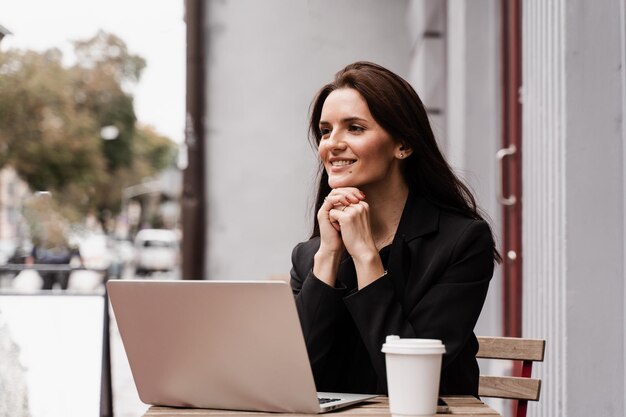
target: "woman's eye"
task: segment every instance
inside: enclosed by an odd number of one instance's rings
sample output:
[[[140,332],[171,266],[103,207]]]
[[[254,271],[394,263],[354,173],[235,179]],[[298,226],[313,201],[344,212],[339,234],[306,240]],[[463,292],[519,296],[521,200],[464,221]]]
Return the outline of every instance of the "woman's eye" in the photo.
[[[350,125],[348,130],[352,132],[363,132],[365,129],[363,127],[356,125]]]
[[[320,128],[320,134],[322,138],[326,137],[330,134],[331,130],[328,128]]]

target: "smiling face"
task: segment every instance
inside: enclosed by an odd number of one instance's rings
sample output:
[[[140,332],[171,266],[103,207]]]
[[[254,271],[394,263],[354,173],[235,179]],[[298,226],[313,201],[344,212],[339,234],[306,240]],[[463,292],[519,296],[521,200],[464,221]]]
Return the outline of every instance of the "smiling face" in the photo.
[[[319,154],[328,175],[328,180],[330,188],[349,187],[356,187],[364,191],[380,186],[385,186],[403,181],[400,170],[400,160],[411,152],[398,143],[378,124],[371,114],[366,101],[357,90],[349,88],[340,88],[329,94],[323,105],[319,125],[321,136],[319,144]]]

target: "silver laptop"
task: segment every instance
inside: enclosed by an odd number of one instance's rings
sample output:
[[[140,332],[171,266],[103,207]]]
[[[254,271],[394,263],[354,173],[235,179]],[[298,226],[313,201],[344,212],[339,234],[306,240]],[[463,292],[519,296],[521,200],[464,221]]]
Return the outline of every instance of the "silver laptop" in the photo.
[[[288,284],[280,281],[185,281],[114,280],[107,283],[109,296],[140,399],[147,404],[180,407],[209,408],[280,412],[321,413],[374,397],[369,395],[317,393],[292,292]]]

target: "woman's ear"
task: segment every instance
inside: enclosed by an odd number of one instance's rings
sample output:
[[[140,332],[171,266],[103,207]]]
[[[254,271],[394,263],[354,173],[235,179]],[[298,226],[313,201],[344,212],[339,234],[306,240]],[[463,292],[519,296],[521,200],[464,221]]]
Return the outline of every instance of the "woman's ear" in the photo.
[[[408,146],[405,144],[399,144],[396,151],[396,157],[399,159],[405,159],[412,154],[413,150]]]

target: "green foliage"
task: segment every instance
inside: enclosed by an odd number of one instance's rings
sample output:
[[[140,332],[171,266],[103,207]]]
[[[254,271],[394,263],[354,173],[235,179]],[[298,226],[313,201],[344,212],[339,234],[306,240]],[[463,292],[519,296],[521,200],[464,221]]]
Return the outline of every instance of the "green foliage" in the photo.
[[[62,55],[58,50],[51,50],[42,54],[30,51],[10,51],[0,56],[0,165],[10,161],[20,175],[35,189],[59,189],[78,178],[88,181],[98,174],[96,167],[101,166],[103,161],[99,156],[100,141],[97,140],[97,128],[93,120],[85,114],[76,110],[73,101],[73,91],[67,87],[71,80],[67,71],[61,64]]]
[[[124,42],[114,35],[100,31],[91,39],[75,42],[76,64],[70,67],[64,66],[62,53],[57,48],[42,52],[11,50],[0,54],[0,168],[6,164],[11,164],[33,190],[50,190],[61,207],[72,207],[75,217],[93,213],[103,218],[103,213],[116,213],[120,207],[122,189],[162,170],[171,163],[175,145],[170,140],[145,127],[137,127],[132,94],[128,91],[138,81],[146,64],[144,59],[129,52]],[[101,139],[101,128],[114,125],[118,133],[114,140]]]
[[[134,153],[139,156],[141,161],[150,161],[150,165],[144,168],[146,176],[150,175],[149,171],[155,170],[160,171],[168,167],[172,166],[176,159],[175,148],[173,148],[170,139],[157,133],[155,130],[148,126],[140,126],[135,137],[134,148]]]

